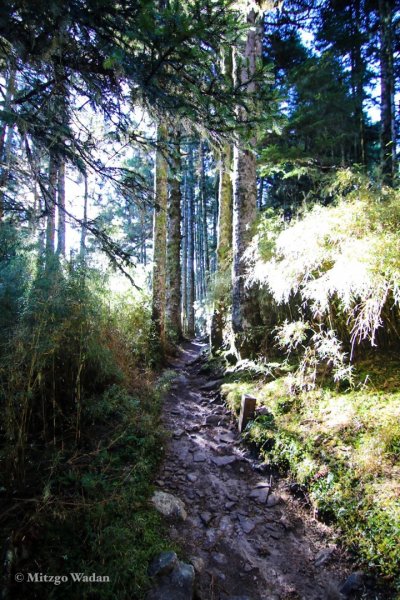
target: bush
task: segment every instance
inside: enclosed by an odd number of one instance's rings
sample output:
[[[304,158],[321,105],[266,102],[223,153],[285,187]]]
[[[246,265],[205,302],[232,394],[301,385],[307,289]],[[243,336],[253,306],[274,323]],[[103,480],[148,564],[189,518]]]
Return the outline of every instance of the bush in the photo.
[[[400,193],[390,188],[379,188],[360,175],[345,170],[338,173],[330,188],[330,193],[335,195],[335,204],[330,206],[316,205],[299,216],[295,221],[284,229],[278,218],[269,213],[262,218],[255,238],[247,257],[249,262],[247,285],[259,284],[264,291],[261,296],[269,295],[268,309],[278,315],[277,321],[278,326],[285,320],[292,321],[294,316],[309,322],[314,330],[332,331],[352,354],[366,343],[386,347],[398,345],[400,332],[399,321],[400,283]],[[286,308],[284,319],[279,318],[281,311]],[[267,327],[272,315],[268,314]]]

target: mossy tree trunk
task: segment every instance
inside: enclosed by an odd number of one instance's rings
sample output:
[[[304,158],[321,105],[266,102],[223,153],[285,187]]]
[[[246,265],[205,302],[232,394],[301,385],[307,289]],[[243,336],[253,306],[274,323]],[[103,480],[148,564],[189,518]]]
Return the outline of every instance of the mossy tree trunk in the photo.
[[[173,343],[180,342],[182,335],[181,312],[181,170],[180,137],[179,133],[175,132],[174,138],[176,142],[176,147],[173,154],[170,175],[170,193],[168,205],[168,228],[167,251],[167,282],[166,305],[166,328],[168,340]]]
[[[220,158],[218,199],[219,210],[218,215],[217,267],[217,279],[223,279],[227,272],[231,270],[232,256],[232,181],[231,177],[232,155],[232,150],[230,144],[225,144],[222,150]],[[223,341],[223,333],[226,322],[227,314],[227,305],[226,298],[217,287],[211,324],[210,341],[212,353],[221,348]]]
[[[165,145],[167,138],[167,130],[164,124],[159,124],[157,135],[158,148],[156,154],[154,181],[154,204],[153,227],[153,276],[152,299],[152,319],[154,330],[155,340],[160,346],[161,353],[163,353],[165,346],[165,316],[166,294],[166,257],[167,223],[168,179],[168,164],[164,155],[165,151]]]
[[[187,174],[185,170],[183,174],[183,184],[182,209],[182,263],[181,278],[182,300],[181,312],[182,314],[182,325],[183,333],[187,334],[187,316],[188,312],[187,299],[187,267],[188,245],[188,239],[187,204]]]
[[[193,144],[190,142],[188,150],[188,165],[187,188],[187,335],[192,338],[195,334],[195,316],[194,312],[195,292],[195,277],[194,268],[195,246],[195,233],[194,229],[195,207],[194,168]]]
[[[206,197],[205,161],[205,142],[200,139],[199,148],[199,213],[200,217],[199,228],[199,235],[201,242],[200,246],[201,252],[201,284],[202,298],[205,298],[207,291],[207,287],[210,267],[209,252],[208,227]]]
[[[381,106],[381,165],[384,183],[392,184],[395,175],[396,155],[395,97],[394,67],[393,48],[393,3],[389,0],[379,0],[379,10],[380,52]]]
[[[245,281],[246,267],[243,259],[252,237],[252,225],[256,217],[257,197],[256,172],[255,138],[245,141],[238,137],[234,145],[233,158],[233,242],[232,293],[232,324],[235,340],[235,345],[240,357],[247,357],[252,350],[249,338],[254,309],[254,300],[249,292],[245,289]],[[261,57],[261,39],[258,19],[255,11],[251,10],[247,16],[247,22],[250,27],[247,33],[245,42],[242,46],[235,49],[233,74],[234,72],[235,83],[245,88],[250,97],[255,96],[256,90],[255,77],[257,62]],[[239,109],[239,117],[242,123],[246,123],[248,116],[244,109]],[[256,105],[254,101],[252,110],[256,110]]]

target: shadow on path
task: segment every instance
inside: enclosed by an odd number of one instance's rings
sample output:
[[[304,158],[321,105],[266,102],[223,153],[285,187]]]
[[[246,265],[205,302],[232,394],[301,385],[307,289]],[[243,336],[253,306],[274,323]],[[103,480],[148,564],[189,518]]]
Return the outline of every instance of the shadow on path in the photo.
[[[200,372],[202,363],[198,359],[205,345],[195,341],[185,343],[179,356],[172,361],[171,366],[178,373],[164,406],[163,418],[166,429],[172,433],[167,444],[165,458],[156,484],[157,488],[173,494],[183,501],[188,515],[186,521],[170,525],[170,537],[179,544],[196,571],[196,597],[202,600],[226,600],[232,598],[254,600],[330,600],[342,598],[338,591],[345,578],[346,566],[334,544],[332,532],[325,526],[317,522],[304,512],[278,482],[276,489],[269,488],[269,477],[259,471],[260,465],[241,444],[233,420],[220,400],[218,392],[219,381],[211,382]]]

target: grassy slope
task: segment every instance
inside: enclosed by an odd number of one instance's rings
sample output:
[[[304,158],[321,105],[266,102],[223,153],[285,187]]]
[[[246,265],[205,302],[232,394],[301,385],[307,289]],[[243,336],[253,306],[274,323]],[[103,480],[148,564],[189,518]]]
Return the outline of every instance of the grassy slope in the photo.
[[[259,446],[266,461],[289,471],[298,482],[304,486],[321,518],[338,522],[348,546],[355,551],[367,568],[376,572],[400,589],[399,555],[400,550],[400,364],[394,360],[388,360],[379,364],[373,359],[358,366],[360,385],[344,393],[328,387],[295,395],[289,393],[286,377],[281,377],[267,383],[260,380],[251,382],[241,381],[239,377],[223,386],[223,393],[232,410],[238,414],[242,392],[254,394],[258,399],[259,405],[267,407],[268,413],[260,416],[246,428],[245,438]]]

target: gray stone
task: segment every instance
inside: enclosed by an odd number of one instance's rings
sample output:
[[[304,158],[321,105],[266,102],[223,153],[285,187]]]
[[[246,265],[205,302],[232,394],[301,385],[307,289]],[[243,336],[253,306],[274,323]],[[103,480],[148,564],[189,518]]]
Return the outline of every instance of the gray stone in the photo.
[[[271,486],[271,481],[259,481],[255,486],[255,488],[270,488]]]
[[[200,512],[200,517],[203,523],[207,526],[211,521],[213,517],[213,515],[209,512],[202,512],[201,514]]]
[[[315,557],[315,567],[319,567],[323,565],[330,560],[335,550],[335,546],[330,546],[332,547],[325,548],[319,551]]]
[[[221,416],[216,414],[211,414],[206,417],[205,422],[206,425],[216,425],[220,422],[221,418]]]
[[[205,454],[201,452],[196,452],[193,456],[193,461],[196,462],[205,462],[207,459]]]
[[[221,457],[212,457],[212,462],[218,466],[224,466],[232,464],[237,461],[237,460],[236,456],[223,456]]]
[[[254,489],[250,492],[249,497],[261,503],[265,504],[267,501],[269,494],[269,489],[268,487],[266,488],[258,488]]]
[[[189,473],[188,475],[187,473],[187,479],[191,482],[193,483],[197,481],[198,477],[197,475],[193,473]]]
[[[195,571],[193,566],[182,562],[178,562],[174,569],[169,573],[157,579],[159,579],[156,586],[150,591],[147,597],[147,600],[193,600]]]
[[[267,507],[270,508],[274,507],[280,503],[282,499],[272,493],[268,498],[267,503]]]
[[[235,441],[235,437],[232,433],[228,432],[229,433],[224,433],[219,436],[219,441],[225,443],[233,443],[231,442]]]
[[[235,502],[238,502],[238,496],[235,494],[229,491],[226,492],[226,498],[227,496],[228,500]]]
[[[235,506],[236,502],[232,501],[228,502],[226,502],[224,506],[224,507],[226,510],[230,510]]]
[[[241,527],[246,534],[250,533],[254,529],[256,524],[251,520],[247,518],[240,515],[238,515],[239,522]]]
[[[212,558],[217,564],[224,565],[228,563],[228,560],[226,556],[222,553],[218,552],[215,552],[211,554]]]
[[[171,551],[167,551],[161,553],[153,559],[148,569],[148,573],[150,577],[154,577],[161,576],[165,575],[171,572],[178,563],[178,558],[175,552]]]
[[[257,546],[257,553],[262,557],[270,556],[271,552],[269,548],[266,544],[261,544]]]
[[[176,439],[178,439],[182,437],[185,432],[181,429],[177,429],[173,434],[173,437]]]
[[[205,391],[212,391],[220,387],[222,379],[217,379],[219,380],[213,380],[209,381],[199,388],[200,390]]]
[[[340,589],[340,593],[347,596],[358,590],[362,588],[364,580],[364,574],[362,571],[358,571],[351,574]]]
[[[200,431],[200,426],[198,425],[193,425],[193,426],[185,428],[185,431],[190,432],[196,432]]]
[[[204,571],[205,565],[205,561],[200,557],[192,557],[190,560],[190,562],[193,566],[196,573],[200,574]]]
[[[180,499],[173,495],[169,493],[161,491],[156,491],[153,495],[151,500],[157,511],[158,511],[165,516],[171,518],[177,518],[182,520],[186,520],[187,516],[184,503]]]

